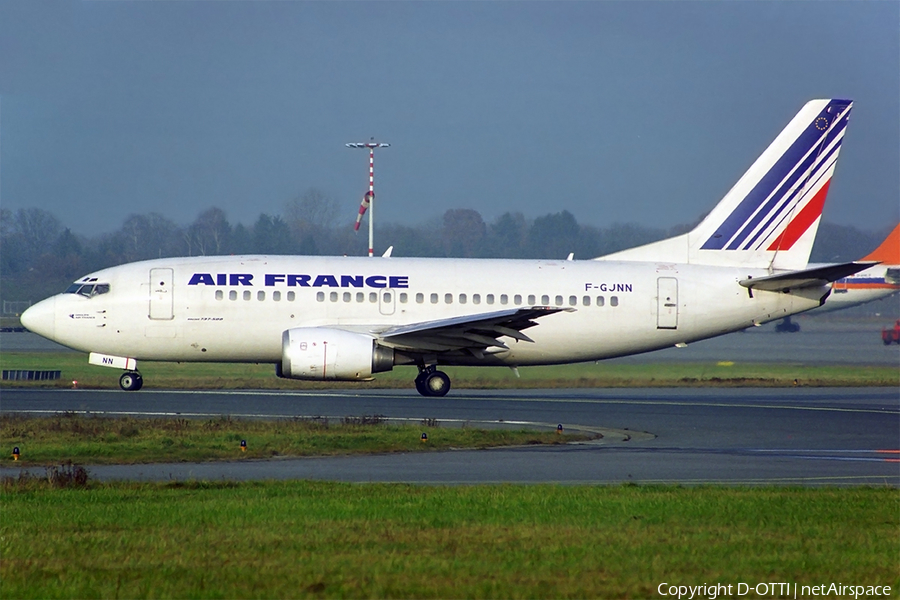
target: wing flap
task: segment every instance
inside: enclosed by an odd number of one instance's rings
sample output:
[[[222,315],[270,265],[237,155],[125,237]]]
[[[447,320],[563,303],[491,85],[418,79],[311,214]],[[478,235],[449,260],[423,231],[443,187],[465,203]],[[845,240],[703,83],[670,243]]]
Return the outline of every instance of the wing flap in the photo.
[[[468,350],[475,356],[483,355],[484,351],[490,348],[495,352],[510,349],[500,338],[507,337],[520,341],[533,343],[533,340],[520,331],[539,324],[534,320],[559,312],[572,312],[573,308],[534,306],[525,308],[517,308],[392,327],[378,334],[380,342],[393,347],[411,352],[423,351],[428,352],[445,352],[457,350]]]

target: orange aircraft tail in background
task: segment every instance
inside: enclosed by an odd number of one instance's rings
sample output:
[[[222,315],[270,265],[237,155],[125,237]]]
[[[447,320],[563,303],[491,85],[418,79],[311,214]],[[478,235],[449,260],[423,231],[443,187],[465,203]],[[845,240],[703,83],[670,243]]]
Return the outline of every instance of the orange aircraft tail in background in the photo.
[[[891,232],[878,248],[861,260],[865,261],[878,261],[885,264],[892,265],[900,265],[900,223],[891,231]]]

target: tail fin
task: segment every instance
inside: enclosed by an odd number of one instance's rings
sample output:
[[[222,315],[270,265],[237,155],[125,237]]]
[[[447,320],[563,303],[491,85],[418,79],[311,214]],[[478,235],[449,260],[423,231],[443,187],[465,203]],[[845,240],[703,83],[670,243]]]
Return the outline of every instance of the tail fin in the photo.
[[[881,244],[871,253],[862,259],[865,261],[876,261],[890,265],[900,265],[900,222]]]
[[[849,100],[821,99],[808,102],[797,114],[712,211],[695,229],[686,234],[644,246],[602,257],[603,260],[643,260],[793,270],[805,268],[812,248],[830,181],[833,174],[852,104]]]

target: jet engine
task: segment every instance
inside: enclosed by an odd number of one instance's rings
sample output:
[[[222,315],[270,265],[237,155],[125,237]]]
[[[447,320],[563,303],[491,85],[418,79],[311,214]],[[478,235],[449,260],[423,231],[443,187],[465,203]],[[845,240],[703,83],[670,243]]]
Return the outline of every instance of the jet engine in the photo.
[[[330,328],[321,327],[291,328],[283,332],[282,343],[282,361],[275,366],[278,377],[308,380],[338,380],[355,381],[371,379],[371,374],[392,370],[394,363],[394,349],[379,345],[372,336]]]

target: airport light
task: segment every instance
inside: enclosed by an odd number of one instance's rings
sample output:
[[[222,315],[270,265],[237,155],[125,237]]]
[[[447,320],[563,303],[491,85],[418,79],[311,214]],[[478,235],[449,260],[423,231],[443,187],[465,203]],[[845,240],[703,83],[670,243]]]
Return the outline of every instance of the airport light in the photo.
[[[361,220],[366,211],[369,210],[368,222],[369,228],[368,255],[373,257],[373,215],[374,193],[374,152],[376,148],[381,148],[390,147],[389,143],[381,143],[373,141],[359,143],[348,143],[344,145],[349,148],[361,148],[369,150],[369,190],[364,196],[361,203],[354,229],[358,231]]]

